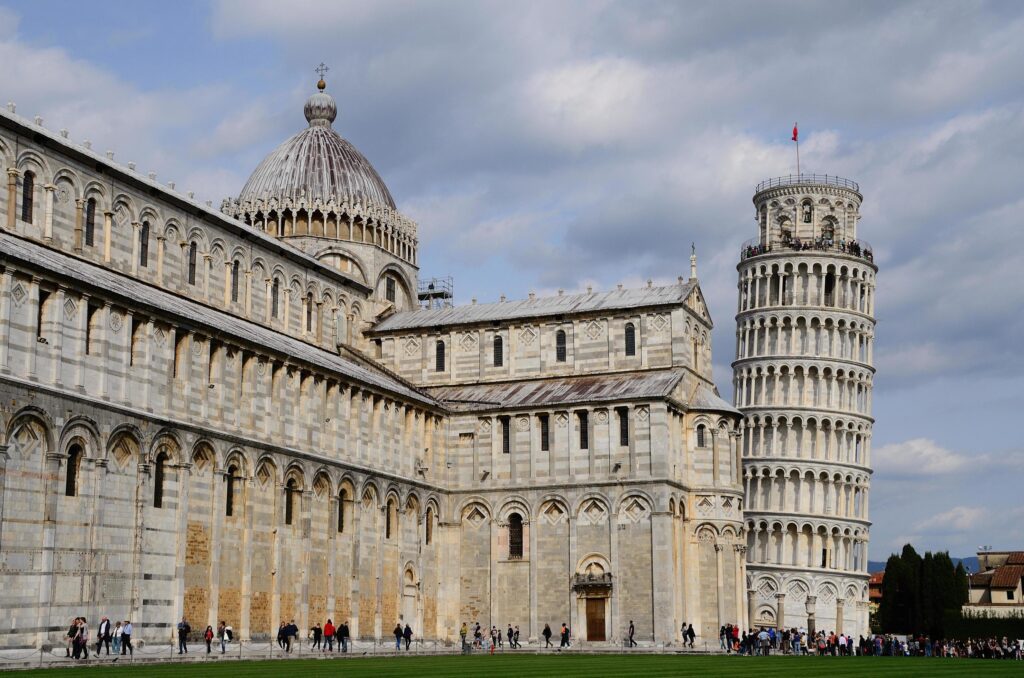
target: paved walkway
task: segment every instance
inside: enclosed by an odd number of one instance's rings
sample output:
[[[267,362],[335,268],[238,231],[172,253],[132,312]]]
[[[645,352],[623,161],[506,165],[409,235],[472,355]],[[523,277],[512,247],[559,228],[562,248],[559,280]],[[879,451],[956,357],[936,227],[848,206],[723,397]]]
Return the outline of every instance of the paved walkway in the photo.
[[[225,653],[221,654],[217,642],[208,656],[204,643],[190,644],[188,654],[178,655],[176,645],[158,645],[150,644],[136,648],[133,656],[94,655],[91,647],[89,658],[76,661],[66,657],[64,647],[57,647],[50,650],[0,650],[0,670],[76,665],[99,666],[114,663],[196,663],[246,660],[337,659],[372,656],[388,657],[412,655],[457,655],[461,652],[458,643],[447,645],[438,641],[414,641],[410,650],[396,651],[393,642],[356,641],[346,655],[339,652],[328,653],[311,649],[308,643],[296,643],[292,653],[286,653],[274,643],[254,641],[229,643]],[[718,651],[717,647],[705,649],[699,646],[693,649],[670,645],[643,644],[628,650],[619,644],[578,642],[565,651],[575,653],[628,653],[704,654]],[[550,653],[560,651],[558,647],[545,649],[539,644],[524,644],[521,649],[496,648],[495,653]]]

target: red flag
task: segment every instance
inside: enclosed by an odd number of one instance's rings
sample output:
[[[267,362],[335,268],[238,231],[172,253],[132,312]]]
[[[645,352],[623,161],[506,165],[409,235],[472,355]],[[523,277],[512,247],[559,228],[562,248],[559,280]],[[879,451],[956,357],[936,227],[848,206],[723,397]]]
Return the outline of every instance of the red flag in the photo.
[[[798,128],[796,123],[794,123],[794,125],[792,133],[792,141],[797,142],[798,140]]]

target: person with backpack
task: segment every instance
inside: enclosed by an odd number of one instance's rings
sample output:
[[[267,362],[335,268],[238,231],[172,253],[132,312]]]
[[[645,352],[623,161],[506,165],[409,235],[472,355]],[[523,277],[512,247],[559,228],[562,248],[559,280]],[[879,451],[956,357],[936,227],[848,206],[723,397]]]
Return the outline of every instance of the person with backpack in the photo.
[[[221,653],[224,654],[226,650],[226,645],[230,640],[231,632],[225,621],[223,620],[218,624],[217,634],[220,644]]]

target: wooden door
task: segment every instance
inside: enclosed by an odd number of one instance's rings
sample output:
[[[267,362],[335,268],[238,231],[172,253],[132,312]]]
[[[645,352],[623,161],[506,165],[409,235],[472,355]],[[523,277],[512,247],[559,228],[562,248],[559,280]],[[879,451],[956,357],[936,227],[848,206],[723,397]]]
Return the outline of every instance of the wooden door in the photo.
[[[605,617],[606,599],[602,598],[587,598],[586,603],[587,637],[588,641],[606,641],[605,624]]]

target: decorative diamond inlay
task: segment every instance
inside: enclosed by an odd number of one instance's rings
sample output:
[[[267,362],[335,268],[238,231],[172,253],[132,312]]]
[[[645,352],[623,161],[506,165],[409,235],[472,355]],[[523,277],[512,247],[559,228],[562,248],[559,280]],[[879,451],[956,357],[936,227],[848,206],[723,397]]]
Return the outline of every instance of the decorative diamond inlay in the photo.
[[[27,296],[27,293],[22,284],[19,282],[14,285],[14,286],[11,292],[11,296],[17,306],[20,306],[24,300]]]
[[[405,343],[405,352],[407,356],[411,357],[416,355],[420,348],[420,344],[417,338],[409,338]]]
[[[464,333],[460,339],[460,345],[464,352],[471,352],[476,348],[477,342],[477,336],[473,333]]]
[[[593,340],[598,339],[603,333],[603,327],[601,323],[595,320],[590,322],[585,330],[586,336]]]
[[[479,507],[474,506],[465,517],[466,522],[474,529],[479,527],[486,521],[486,517]]]
[[[521,331],[520,336],[520,340],[525,346],[529,346],[533,343],[537,336],[537,331],[531,327],[526,327]]]
[[[64,311],[65,315],[68,320],[73,320],[77,312],[77,305],[74,300],[70,298],[66,298],[64,306]]]
[[[657,332],[662,332],[666,328],[668,324],[668,320],[664,314],[657,314],[652,317],[651,322],[651,327]]]

